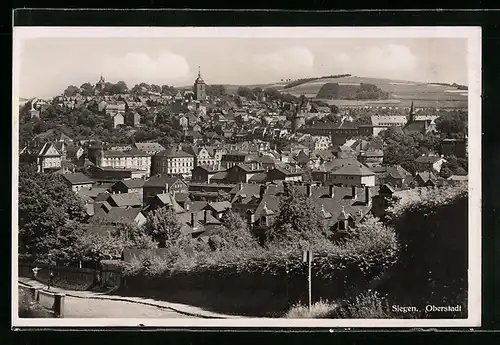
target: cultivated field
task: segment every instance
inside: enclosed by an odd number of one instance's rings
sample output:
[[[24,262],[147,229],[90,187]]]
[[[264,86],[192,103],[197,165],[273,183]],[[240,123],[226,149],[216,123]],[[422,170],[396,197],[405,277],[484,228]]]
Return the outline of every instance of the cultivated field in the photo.
[[[305,95],[310,98],[316,98],[317,93],[324,84],[329,83],[337,83],[347,85],[357,85],[363,83],[375,84],[384,91],[390,93],[390,99],[381,101],[363,101],[341,100],[324,100],[331,104],[348,107],[349,106],[360,106],[367,105],[408,107],[414,101],[416,107],[455,108],[467,108],[468,102],[467,90],[459,90],[453,87],[415,82],[388,79],[378,78],[369,78],[352,76],[350,77],[318,79],[294,87],[285,89],[283,88],[286,83],[281,83],[258,85],[248,85],[248,87],[272,87],[276,88],[283,93],[289,93],[295,96]],[[233,85],[226,85],[227,90],[231,93],[236,92],[239,86]]]

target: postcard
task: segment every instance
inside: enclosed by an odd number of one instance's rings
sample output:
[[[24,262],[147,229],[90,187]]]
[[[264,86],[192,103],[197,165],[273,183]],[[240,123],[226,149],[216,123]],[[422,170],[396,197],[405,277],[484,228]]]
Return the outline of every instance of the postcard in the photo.
[[[478,327],[481,321],[481,29],[473,27],[14,27],[13,118],[12,243],[12,327],[206,327],[417,328]]]

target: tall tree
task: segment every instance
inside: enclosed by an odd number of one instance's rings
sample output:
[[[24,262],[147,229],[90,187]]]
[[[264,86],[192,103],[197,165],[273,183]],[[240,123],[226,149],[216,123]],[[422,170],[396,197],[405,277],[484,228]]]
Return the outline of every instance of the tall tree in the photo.
[[[167,245],[177,241],[181,236],[181,224],[172,208],[168,207],[161,207],[149,213],[146,221],[143,227],[146,234],[150,235],[154,241],[158,242],[158,247],[163,248],[167,246]]]
[[[79,92],[79,88],[73,85],[70,85],[65,89],[64,94],[65,96],[70,97],[74,96]]]

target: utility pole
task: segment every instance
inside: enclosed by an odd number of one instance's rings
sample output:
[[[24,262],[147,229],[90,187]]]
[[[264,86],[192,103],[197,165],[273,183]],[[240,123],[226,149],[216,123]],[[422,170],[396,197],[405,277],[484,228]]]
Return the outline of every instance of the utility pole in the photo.
[[[303,253],[303,262],[307,262],[308,264],[308,298],[309,312],[311,312],[312,308],[312,277],[311,273],[312,259],[312,255],[313,257],[312,251],[306,249]]]

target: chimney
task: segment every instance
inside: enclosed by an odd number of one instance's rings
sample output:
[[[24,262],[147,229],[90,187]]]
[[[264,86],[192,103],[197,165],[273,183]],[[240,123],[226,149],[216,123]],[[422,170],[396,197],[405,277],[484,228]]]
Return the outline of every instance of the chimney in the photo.
[[[243,188],[243,183],[240,182],[238,185],[238,190],[240,190],[240,192]]]
[[[355,201],[356,197],[356,186],[352,186],[352,199],[354,199]]]
[[[367,186],[365,186],[365,201],[368,206],[372,205],[371,204],[371,192],[369,187]]]
[[[195,225],[195,213],[191,213],[191,227],[193,227],[194,229]]]
[[[263,184],[265,185],[261,185],[260,188],[260,192],[259,194],[261,199],[262,199],[267,190],[267,185]]]
[[[309,184],[306,184],[306,193],[307,197],[311,197],[312,195],[311,184],[307,183]]]
[[[168,183],[166,183],[165,186],[164,193],[168,193],[168,192],[169,186],[168,188]]]
[[[207,224],[208,217],[208,213],[211,211],[208,210],[204,210],[204,224]]]
[[[190,207],[190,204],[188,203],[186,203],[185,208],[186,211],[189,211]]]
[[[333,198],[334,196],[334,185],[329,185],[329,198]]]

